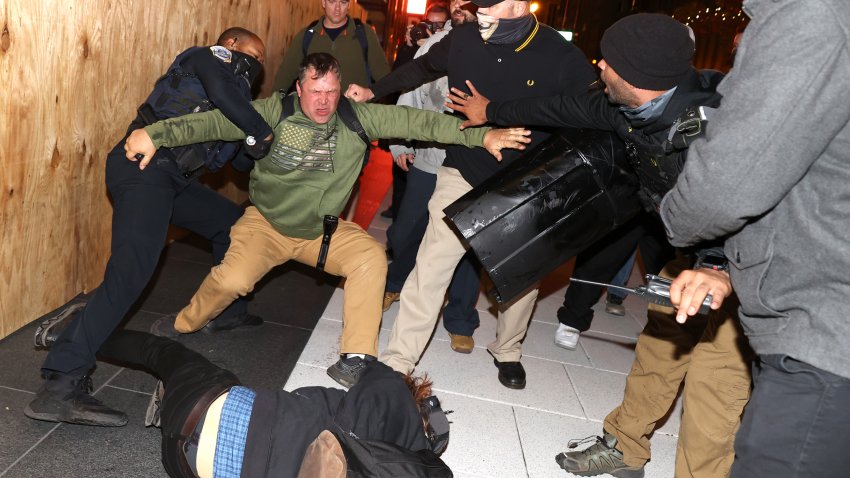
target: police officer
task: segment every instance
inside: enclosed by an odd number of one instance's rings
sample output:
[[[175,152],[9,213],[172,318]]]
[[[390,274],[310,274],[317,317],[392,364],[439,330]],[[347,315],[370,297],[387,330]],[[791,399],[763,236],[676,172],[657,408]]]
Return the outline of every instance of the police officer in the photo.
[[[695,263],[670,262],[661,274],[677,278],[671,286],[671,301],[679,307],[675,314],[651,306],[648,321],[637,343],[635,361],[627,380],[623,402],[605,418],[603,436],[589,439],[590,448],[558,454],[557,461],[567,472],[588,476],[605,473],[623,477],[644,477],[644,464],[650,459],[649,435],[672,407],[683,380],[685,409],[682,417],[675,476],[726,476],[733,460],[732,444],[750,388],[749,352],[730,299],[724,310],[717,310],[731,293],[731,284],[720,248],[706,248],[699,252]],[[458,92],[450,98],[458,104],[453,109],[466,113],[472,125],[488,120],[501,124],[534,124],[602,129],[614,132],[623,139],[640,180],[641,195],[649,209],[656,212],[664,193],[673,187],[686,157],[689,142],[705,132],[706,122],[701,120],[699,107],[716,107],[721,99],[715,90],[722,74],[695,70],[691,65],[695,45],[688,27],[663,14],[639,14],[625,17],[606,30],[600,43],[604,59],[599,63],[604,90],[573,97],[565,96],[489,103],[478,95],[467,98]],[[713,297],[709,317],[692,317],[685,328],[677,324],[694,315],[708,293]],[[610,264],[613,271],[633,252],[634,242]]]
[[[125,157],[123,137],[107,156],[106,183],[113,202],[112,246],[103,281],[85,306],[77,304],[46,320],[35,334],[36,345],[53,345],[42,367],[43,386],[25,410],[26,416],[39,420],[101,426],[123,426],[127,421],[126,415],[105,405],[90,395],[92,385],[89,373],[95,363],[95,354],[121,321],[146,286],[157,264],[170,223],[185,228],[211,241],[215,263],[220,262],[229,245],[229,229],[243,213],[241,207],[194,180],[206,169],[218,170],[236,154],[240,144],[218,142],[159,151],[149,168],[142,171]],[[160,79],[128,128],[127,133],[160,119],[217,108],[249,135],[245,147],[247,154],[264,155],[270,146],[272,130],[250,105],[252,82],[261,74],[264,57],[264,44],[253,32],[240,28],[230,28],[221,34],[215,46],[190,48],[179,55]],[[217,324],[219,330],[263,323],[261,318],[248,315],[245,302],[238,302],[222,313]]]

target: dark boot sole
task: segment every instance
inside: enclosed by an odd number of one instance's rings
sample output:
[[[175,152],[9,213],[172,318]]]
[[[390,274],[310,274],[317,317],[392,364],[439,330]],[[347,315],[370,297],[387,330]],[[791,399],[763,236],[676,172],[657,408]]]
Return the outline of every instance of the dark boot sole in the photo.
[[[589,471],[578,471],[569,469],[567,461],[563,455],[564,454],[558,454],[555,459],[560,468],[571,474],[578,476],[596,476],[605,474],[609,474],[617,478],[644,478],[644,469],[620,469],[612,471],[601,471],[597,470]]]
[[[128,421],[127,416],[122,420],[111,422],[106,422],[95,420],[87,419],[80,417],[70,417],[62,416],[62,414],[46,413],[38,413],[34,411],[27,405],[24,410],[24,414],[28,417],[36,420],[49,422],[74,424],[90,426],[113,427],[118,427],[126,425]]]

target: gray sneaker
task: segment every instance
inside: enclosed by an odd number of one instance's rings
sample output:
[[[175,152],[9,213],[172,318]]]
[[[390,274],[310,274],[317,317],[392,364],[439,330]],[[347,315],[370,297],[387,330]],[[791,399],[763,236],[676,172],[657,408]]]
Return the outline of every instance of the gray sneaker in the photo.
[[[342,357],[334,364],[327,369],[327,374],[338,383],[346,388],[350,388],[358,382],[360,377],[368,362],[375,361],[376,358],[366,354],[364,358],[356,357],[346,358]]]
[[[66,327],[76,318],[80,315],[80,314],[87,304],[78,302],[67,307],[54,316],[46,319],[39,325],[35,332],[34,339],[34,343],[36,347],[49,348],[53,345]]]
[[[149,402],[146,411],[144,423],[146,427],[152,426],[157,428],[161,428],[161,408],[164,395],[164,387],[163,382],[159,380],[156,385]]]
[[[63,422],[83,425],[100,426],[124,426],[128,420],[126,415],[122,412],[108,407],[90,395],[92,388],[92,381],[88,375],[77,377],[60,373],[47,373],[42,387],[31,402],[24,409],[25,415],[33,419],[54,422]]]
[[[594,476],[606,473],[618,478],[644,478],[644,467],[629,467],[623,461],[623,454],[615,448],[618,440],[611,434],[604,432],[604,437],[594,436],[579,440],[571,440],[568,444],[568,448],[572,449],[586,443],[593,442],[591,446],[581,451],[563,452],[556,456],[556,461],[563,470],[578,476]]]

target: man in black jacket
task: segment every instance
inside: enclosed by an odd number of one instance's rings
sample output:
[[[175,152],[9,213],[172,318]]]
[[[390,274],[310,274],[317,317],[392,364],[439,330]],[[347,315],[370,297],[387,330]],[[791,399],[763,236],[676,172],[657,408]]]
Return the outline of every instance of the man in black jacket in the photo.
[[[112,335],[100,349],[104,358],[145,368],[162,381],[149,412],[150,422],[162,428],[162,462],[170,477],[202,477],[214,476],[296,477],[308,445],[324,430],[333,430],[360,439],[386,441],[412,451],[431,450],[434,446],[426,434],[419,404],[413,395],[424,398],[430,396],[430,381],[402,376],[380,362],[369,362],[359,382],[348,391],[320,386],[303,387],[292,391],[255,389],[243,386],[234,374],[213,364],[200,354],[170,339],[138,331],[122,330]]]
[[[722,252],[715,248],[698,252],[696,264],[679,260],[668,263],[661,274],[676,278],[671,287],[671,299],[678,311],[651,305],[646,326],[637,341],[635,361],[627,380],[623,402],[605,418],[603,434],[586,450],[561,453],[556,459],[566,471],[589,476],[606,472],[618,477],[643,477],[645,463],[650,459],[649,436],[672,407],[683,379],[687,375],[683,393],[685,406],[677,451],[676,476],[726,476],[734,457],[731,444],[750,390],[749,351],[730,303],[718,310],[731,291],[730,278],[722,261]],[[534,124],[602,129],[616,132],[626,143],[630,159],[640,178],[642,200],[655,212],[664,193],[672,187],[685,159],[688,142],[701,134],[707,123],[688,113],[701,106],[718,106],[720,98],[715,89],[721,75],[711,72],[697,72],[690,66],[695,46],[687,26],[661,14],[638,14],[621,19],[606,31],[600,43],[604,59],[599,63],[604,90],[573,97],[566,96],[493,103],[477,94],[467,99],[460,90],[451,97],[455,109],[468,114],[470,125],[488,120],[501,124]],[[715,311],[706,316],[684,319],[694,316],[708,293],[712,296],[711,308]],[[633,250],[633,243],[611,262],[614,271]],[[609,241],[618,242],[616,230]]]
[[[371,90],[352,85],[345,95],[359,102],[413,87],[448,74],[449,86],[466,90],[465,81],[471,80],[488,95],[503,100],[560,94],[572,95],[584,91],[595,78],[593,71],[581,52],[548,26],[539,24],[529,10],[528,2],[519,0],[473,0],[478,7],[478,24],[466,24],[455,28],[424,55],[410,62],[375,84]],[[444,221],[443,208],[518,158],[520,154],[514,151],[504,154],[501,162],[494,161],[484,149],[449,146],[446,150],[446,159],[438,171],[435,190],[429,203],[429,225],[420,247],[415,266],[402,289],[400,309],[388,346],[380,359],[399,372],[408,373],[414,368],[431,336],[453,271],[466,252],[461,242]],[[499,371],[499,380],[506,387],[520,389],[526,387],[525,371],[521,363],[521,341],[525,335],[537,294],[534,288],[500,313],[496,340],[487,345]],[[532,130],[530,149],[549,135],[542,129]]]
[[[106,184],[113,201],[112,246],[103,281],[85,305],[75,304],[45,321],[36,333],[35,342],[38,347],[55,341],[42,367],[43,386],[24,412],[32,419],[101,426],[123,426],[128,419],[123,412],[109,408],[90,395],[91,381],[88,375],[95,362],[95,354],[143,291],[155,269],[164,245],[169,224],[183,227],[211,241],[214,262],[221,261],[230,244],[229,229],[244,212],[241,207],[194,180],[207,169],[216,171],[233,158],[240,144],[216,142],[160,151],[144,172],[124,157],[125,137],[120,140],[108,155],[106,163]],[[179,55],[155,86],[125,134],[161,119],[218,108],[251,137],[245,147],[260,156],[271,140],[271,129],[251,106],[251,86],[262,70],[265,49],[262,41],[252,32],[235,26],[222,33],[216,45],[190,48]],[[245,301],[241,299],[223,312],[210,330],[221,330],[243,325],[260,325],[263,319],[248,314]],[[159,324],[173,331],[173,320]],[[254,164],[246,159],[248,167]]]

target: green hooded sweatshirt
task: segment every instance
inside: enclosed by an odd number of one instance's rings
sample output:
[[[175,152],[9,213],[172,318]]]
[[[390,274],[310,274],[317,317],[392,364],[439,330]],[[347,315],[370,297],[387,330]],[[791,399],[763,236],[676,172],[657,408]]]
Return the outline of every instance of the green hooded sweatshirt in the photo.
[[[251,103],[274,131],[273,145],[269,154],[257,161],[251,175],[249,192],[251,201],[276,230],[286,236],[304,239],[315,239],[321,235],[323,216],[340,214],[361,171],[367,145],[334,114],[326,125],[318,125],[305,116],[296,100],[294,114],[280,122],[282,108],[281,95],[276,93],[269,97]],[[390,138],[429,141],[473,147],[482,146],[484,135],[490,128],[471,128],[459,131],[460,119],[445,114],[398,106],[363,103],[351,103],[369,139]],[[216,110],[161,121],[144,128],[157,148],[178,146],[214,140],[235,141],[244,139],[247,135]]]

